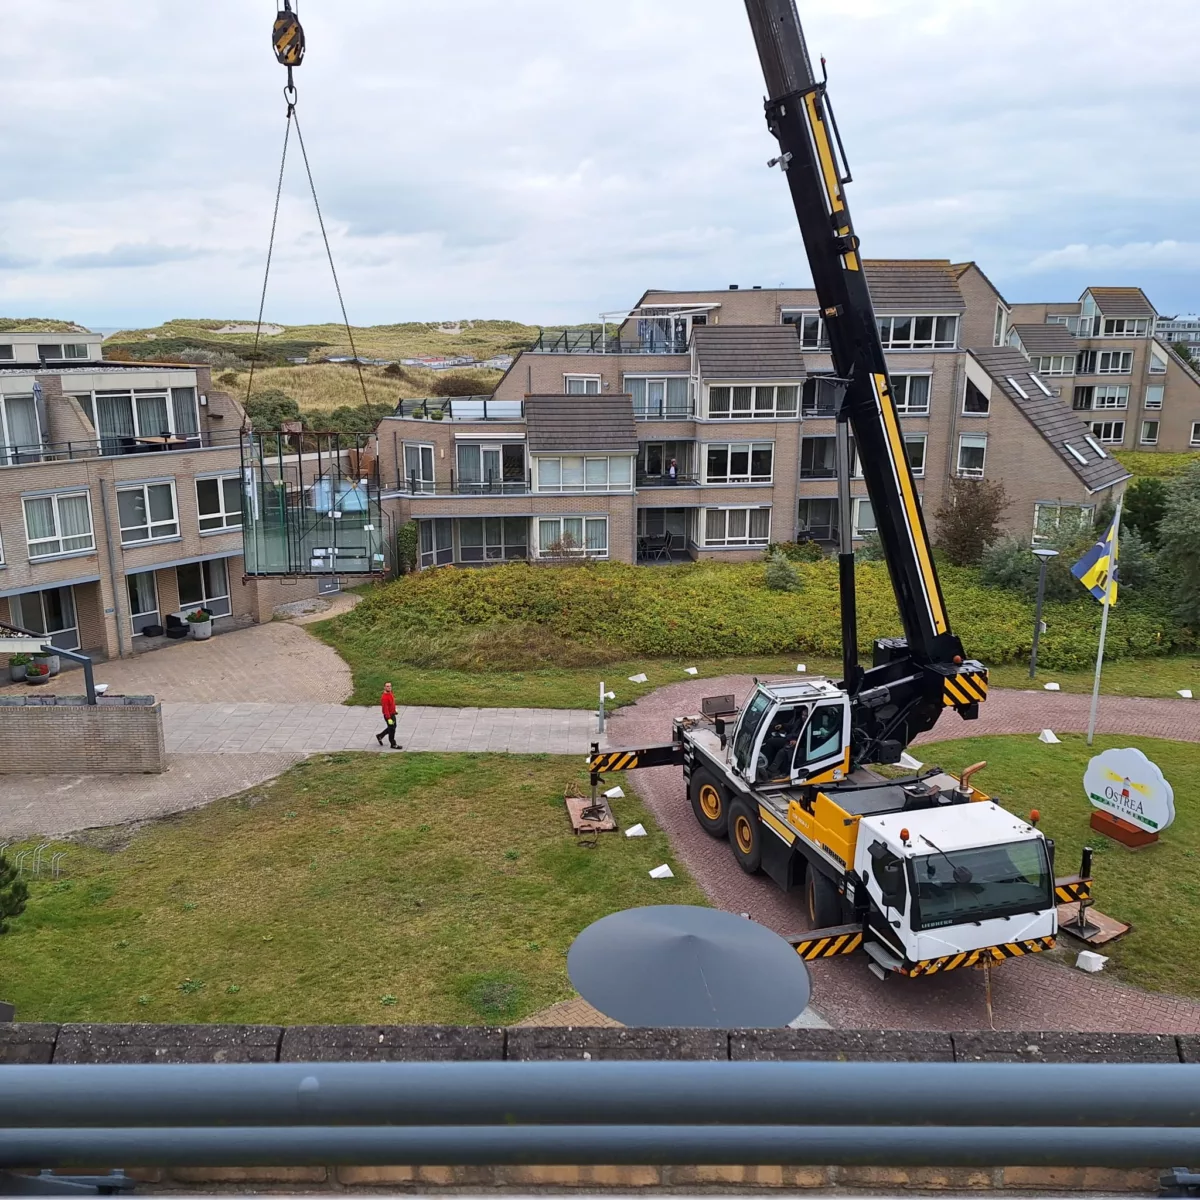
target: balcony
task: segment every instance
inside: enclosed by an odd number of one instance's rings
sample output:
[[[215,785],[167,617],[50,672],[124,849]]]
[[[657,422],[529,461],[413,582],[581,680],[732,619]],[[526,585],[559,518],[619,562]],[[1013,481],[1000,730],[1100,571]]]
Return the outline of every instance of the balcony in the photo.
[[[144,437],[130,436],[105,436],[97,438],[7,446],[0,442],[0,467],[146,454],[237,447],[240,440],[240,432],[235,430],[203,431],[194,435],[178,437],[169,435]]]
[[[605,334],[599,329],[565,330],[556,334],[543,330],[529,349],[529,353],[562,354],[667,355],[688,353],[688,340],[685,332],[654,330],[644,337],[623,337],[619,334]]]
[[[519,422],[525,419],[523,400],[498,400],[488,396],[474,396],[400,400],[394,414],[399,418],[480,422],[478,421],[502,421]]]
[[[404,495],[415,496],[490,496],[527,495],[532,493],[532,478],[529,474],[522,478],[498,479],[490,478],[484,481],[460,478],[451,470],[449,480],[437,481],[419,478],[415,473],[407,478],[398,477],[394,489]]]

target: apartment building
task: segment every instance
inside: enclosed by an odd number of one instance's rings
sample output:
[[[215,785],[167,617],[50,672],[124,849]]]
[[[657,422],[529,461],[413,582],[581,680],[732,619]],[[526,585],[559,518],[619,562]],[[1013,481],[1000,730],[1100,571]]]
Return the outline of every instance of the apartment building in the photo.
[[[516,360],[491,397],[451,402],[437,423],[403,411],[380,425],[380,460],[389,519],[419,521],[421,565],[478,563],[561,554],[563,546],[622,561],[715,558],[736,560],[759,554],[769,542],[806,538],[832,543],[838,535],[832,364],[814,290],[731,287],[723,291],[645,293],[616,330],[543,337]],[[926,511],[938,508],[950,477],[1003,479],[1014,502],[1005,519],[1013,531],[1042,537],[1056,526],[1064,510],[1094,509],[1129,477],[1011,337],[1012,309],[975,264],[904,261],[866,263],[911,464]],[[860,468],[852,481],[854,537],[862,537],[876,527]]]
[[[1025,353],[1088,426],[1090,435],[1106,447],[1145,450],[1183,451],[1200,448],[1200,375],[1170,350],[1170,339],[1161,331],[1156,310],[1140,288],[1091,287],[1076,302],[1013,304],[1009,342]]]
[[[1188,348],[1194,361],[1200,361],[1200,316],[1193,315],[1159,316],[1156,321],[1155,332],[1159,340],[1172,345],[1181,343]]]
[[[57,645],[106,657],[124,656],[165,643],[145,631],[163,625],[166,614],[205,608],[214,614],[217,629],[269,617],[274,604],[315,592],[315,580],[288,587],[272,580],[243,581],[239,436],[244,412],[231,397],[212,388],[209,368],[202,366],[128,364],[103,360],[99,334],[0,333],[0,618],[48,636]]]

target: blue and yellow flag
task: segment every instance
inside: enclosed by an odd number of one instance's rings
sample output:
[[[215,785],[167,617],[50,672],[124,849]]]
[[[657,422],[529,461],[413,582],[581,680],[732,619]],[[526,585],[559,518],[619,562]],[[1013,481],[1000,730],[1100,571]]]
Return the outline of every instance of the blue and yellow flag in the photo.
[[[1119,578],[1118,563],[1118,527],[1119,515],[1115,515],[1104,539],[1095,543],[1071,569],[1072,573],[1098,601],[1104,602],[1106,587],[1109,593],[1109,605],[1116,605]]]

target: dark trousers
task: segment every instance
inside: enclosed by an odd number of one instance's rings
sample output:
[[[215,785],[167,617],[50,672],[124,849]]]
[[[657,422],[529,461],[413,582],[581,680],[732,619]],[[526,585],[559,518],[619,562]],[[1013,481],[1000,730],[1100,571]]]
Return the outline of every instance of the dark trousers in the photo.
[[[381,737],[385,735],[388,737],[391,747],[396,745],[395,733],[396,729],[396,717],[386,718],[386,722],[385,729],[377,736]]]

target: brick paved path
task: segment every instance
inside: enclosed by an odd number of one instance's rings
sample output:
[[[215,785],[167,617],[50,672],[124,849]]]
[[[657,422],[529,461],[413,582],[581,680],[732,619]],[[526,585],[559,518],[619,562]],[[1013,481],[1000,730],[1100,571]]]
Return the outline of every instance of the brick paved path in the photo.
[[[999,1029],[1147,1032],[1200,1032],[1200,1003],[1142,992],[1040,957],[1009,961],[992,973],[995,1023]],[[982,972],[971,970],[927,978],[876,980],[859,959],[853,957],[813,965],[814,1006],[836,1027],[961,1030],[987,1028]],[[754,919],[785,935],[808,928],[798,898],[786,896],[764,877],[748,877],[737,867],[728,845],[705,836],[692,816],[677,767],[640,771],[631,781],[670,838],[676,851],[714,904],[732,912],[749,912]],[[1062,730],[1086,728],[1088,698],[1057,693],[993,692],[983,710],[991,713],[975,722],[942,720],[936,737],[1037,731],[1046,726]],[[747,676],[689,682],[661,689],[613,715],[609,729],[610,746],[660,741],[669,736],[671,716],[699,711],[701,696],[735,692],[742,696],[752,682]],[[1102,729],[1200,741],[1200,705],[1184,701],[1101,699]],[[1122,730],[1123,713],[1131,727]]]

